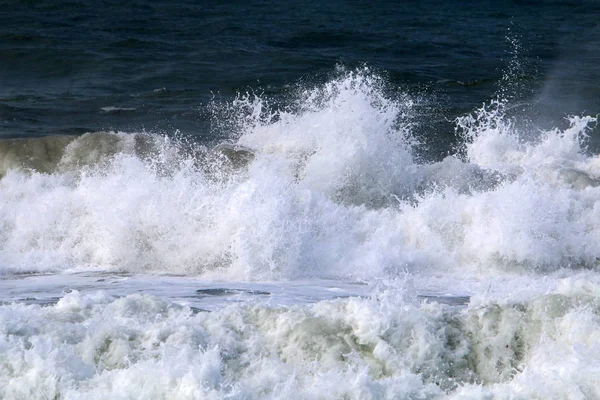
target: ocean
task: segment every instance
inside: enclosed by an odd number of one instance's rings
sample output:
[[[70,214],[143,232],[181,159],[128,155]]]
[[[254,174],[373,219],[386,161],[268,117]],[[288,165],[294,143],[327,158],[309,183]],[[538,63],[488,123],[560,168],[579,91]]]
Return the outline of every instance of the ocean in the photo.
[[[596,1],[501,1],[256,1],[212,3],[187,0],[9,1],[1,1],[0,24],[0,399],[600,399],[600,127],[600,3]]]

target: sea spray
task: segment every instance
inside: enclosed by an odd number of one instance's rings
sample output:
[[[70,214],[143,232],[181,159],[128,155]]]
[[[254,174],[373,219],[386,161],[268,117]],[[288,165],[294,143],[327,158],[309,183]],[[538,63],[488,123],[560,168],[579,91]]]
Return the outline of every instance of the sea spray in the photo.
[[[465,152],[434,163],[416,162],[412,153],[411,116],[412,101],[404,95],[391,98],[383,94],[378,78],[361,71],[348,73],[324,85],[299,93],[295,110],[270,111],[260,97],[241,98],[231,110],[241,109],[241,134],[235,134],[233,142],[211,150],[183,141],[148,134],[100,133],[86,135],[68,142],[55,169],[47,173],[12,167],[1,180],[0,257],[3,272],[94,269],[212,276],[230,280],[248,280],[336,277],[356,278],[391,277],[402,271],[549,271],[565,268],[595,268],[600,250],[598,219],[600,165],[597,157],[586,153],[583,140],[594,117],[572,117],[570,126],[564,130],[540,131],[536,138],[527,141],[503,111],[504,103],[498,100],[457,121],[457,129],[465,139]]]

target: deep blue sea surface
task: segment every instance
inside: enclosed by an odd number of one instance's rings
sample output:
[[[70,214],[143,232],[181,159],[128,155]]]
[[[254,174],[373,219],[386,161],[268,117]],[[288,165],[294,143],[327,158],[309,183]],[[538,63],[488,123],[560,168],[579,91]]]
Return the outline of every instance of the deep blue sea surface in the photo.
[[[245,1],[241,2],[159,1],[3,1],[0,28],[0,136],[17,137],[81,133],[102,130],[149,131],[170,134],[177,131],[202,138],[213,135],[207,104],[218,99],[230,99],[249,90],[284,104],[291,86],[327,81],[340,65],[350,69],[366,65],[384,77],[394,89],[425,94],[430,105],[421,121],[427,134],[443,143],[452,142],[453,128],[447,121],[470,111],[496,96],[501,85],[513,84],[510,95],[525,104],[532,119],[559,121],[567,114],[597,113],[600,108],[600,5],[596,0],[578,1],[374,1]],[[508,73],[510,83],[501,80]]]

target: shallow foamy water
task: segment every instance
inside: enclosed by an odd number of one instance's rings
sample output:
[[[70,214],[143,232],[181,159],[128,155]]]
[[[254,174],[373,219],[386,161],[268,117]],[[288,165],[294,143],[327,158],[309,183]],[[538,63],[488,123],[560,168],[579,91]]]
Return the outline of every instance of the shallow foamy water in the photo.
[[[562,271],[543,279],[505,276],[483,282],[452,282],[452,277],[438,279],[457,288],[435,288],[434,279],[412,276],[368,285],[336,281],[312,281],[285,283],[206,282],[200,279],[177,277],[136,277],[107,274],[50,275],[3,279],[0,284],[12,303],[0,307],[1,334],[0,378],[3,398],[303,398],[590,398],[598,397],[599,347],[598,343],[600,278],[594,273],[582,272],[573,276]]]

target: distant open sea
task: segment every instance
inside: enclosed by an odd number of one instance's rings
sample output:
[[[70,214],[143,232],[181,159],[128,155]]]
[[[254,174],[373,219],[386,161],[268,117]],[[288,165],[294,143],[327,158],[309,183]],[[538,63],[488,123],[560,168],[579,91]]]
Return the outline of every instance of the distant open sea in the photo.
[[[600,399],[600,127],[600,1],[235,1],[210,4],[197,1],[0,1],[0,399]]]

